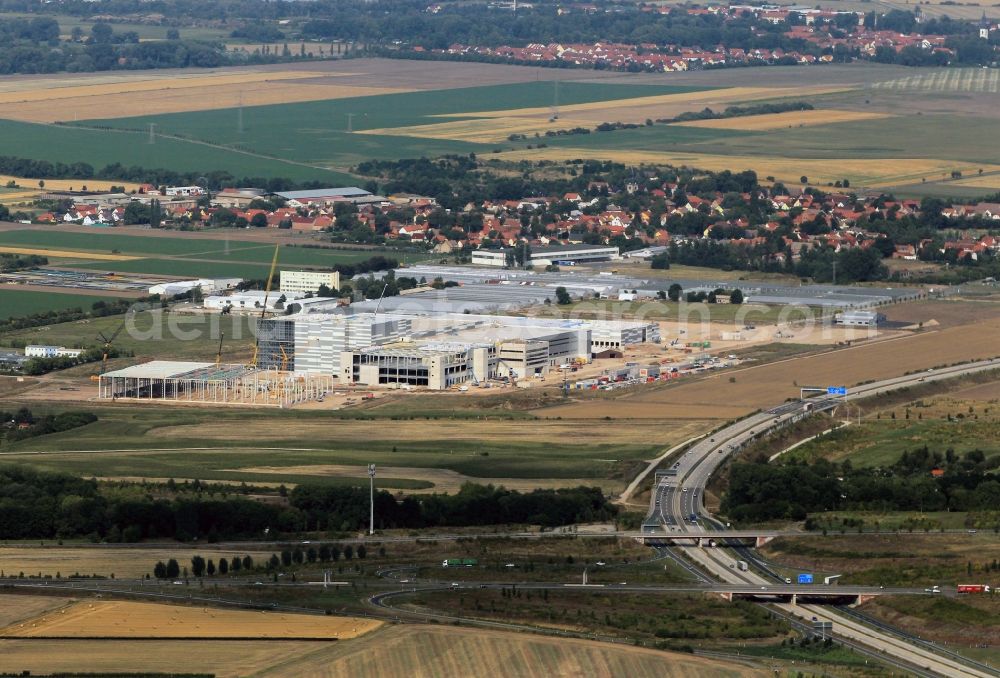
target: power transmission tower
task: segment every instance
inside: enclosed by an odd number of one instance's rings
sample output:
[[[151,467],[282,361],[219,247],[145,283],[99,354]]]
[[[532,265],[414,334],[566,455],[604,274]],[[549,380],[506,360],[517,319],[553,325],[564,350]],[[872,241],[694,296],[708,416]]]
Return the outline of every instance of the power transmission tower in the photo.
[[[155,129],[156,123],[149,123],[149,133],[148,144],[155,144]]]
[[[237,130],[238,134],[244,134],[243,108],[242,92],[240,92],[238,102]]]
[[[353,113],[347,113],[347,132],[353,132],[353,117],[357,114]]]

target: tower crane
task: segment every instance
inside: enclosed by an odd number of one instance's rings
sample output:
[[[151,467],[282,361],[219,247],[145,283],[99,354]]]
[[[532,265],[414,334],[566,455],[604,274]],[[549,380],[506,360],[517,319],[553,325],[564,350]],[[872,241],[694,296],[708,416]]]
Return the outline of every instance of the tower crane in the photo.
[[[280,245],[276,245],[273,256],[265,288],[265,294],[262,306],[260,319],[262,320],[266,317],[267,309],[267,303],[271,288],[278,257]],[[255,342],[255,346],[252,361],[249,367],[256,369],[258,364],[259,350],[259,330]]]

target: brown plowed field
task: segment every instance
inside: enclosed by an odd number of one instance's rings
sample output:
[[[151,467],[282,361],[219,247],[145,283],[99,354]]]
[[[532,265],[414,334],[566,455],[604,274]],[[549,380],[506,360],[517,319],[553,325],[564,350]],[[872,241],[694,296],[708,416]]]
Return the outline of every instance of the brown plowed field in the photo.
[[[867,381],[884,379],[935,366],[1000,355],[1000,344],[996,341],[1000,328],[1000,319],[994,318],[984,322],[919,333],[909,336],[722,373],[698,380],[601,403],[581,403],[545,409],[539,413],[547,416],[592,417],[597,405],[602,416],[670,418],[674,410],[688,412],[700,406],[708,414],[722,410],[728,416],[750,412],[763,406],[770,406],[799,395],[799,386],[854,385]]]

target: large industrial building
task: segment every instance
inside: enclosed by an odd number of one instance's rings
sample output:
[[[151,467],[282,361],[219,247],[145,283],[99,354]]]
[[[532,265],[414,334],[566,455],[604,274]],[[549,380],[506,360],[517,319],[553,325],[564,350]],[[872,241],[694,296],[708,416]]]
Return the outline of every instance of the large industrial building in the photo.
[[[443,312],[377,315],[373,313],[347,314],[330,311],[296,314],[262,321],[259,325],[259,364],[301,374],[337,374],[344,384],[384,385],[394,384],[443,389],[458,384],[501,378],[523,379],[543,375],[561,364],[589,361],[594,352],[648,341],[659,342],[659,329],[655,323],[577,320]]]
[[[531,251],[525,264],[535,267],[544,267],[550,265],[563,265],[572,266],[577,264],[612,261],[620,258],[619,248],[612,246],[584,245],[568,245],[537,248]],[[483,249],[472,251],[472,264],[496,267],[508,267],[510,263],[509,249]]]
[[[409,318],[364,313],[355,315],[331,313],[301,314],[260,320],[257,325],[258,349],[258,365],[309,374],[336,374],[340,366],[341,354],[346,351],[394,342],[408,335],[410,330]]]
[[[322,284],[333,290],[340,289],[340,273],[336,271],[325,272],[321,271],[303,271],[281,270],[280,274],[279,291],[285,293],[316,293]]]

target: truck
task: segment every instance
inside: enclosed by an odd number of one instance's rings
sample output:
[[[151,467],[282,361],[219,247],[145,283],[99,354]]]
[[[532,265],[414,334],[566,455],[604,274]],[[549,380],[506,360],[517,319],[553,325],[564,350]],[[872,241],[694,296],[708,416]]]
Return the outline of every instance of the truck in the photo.
[[[957,587],[957,593],[990,593],[990,586],[981,584],[959,584]]]
[[[748,569],[748,564],[747,562],[743,560],[739,560],[738,562],[737,560],[737,566],[740,571],[747,571]]]
[[[441,566],[446,568],[450,567],[472,567],[477,565],[478,563],[477,559],[469,558],[464,558],[460,559],[444,559]]]

